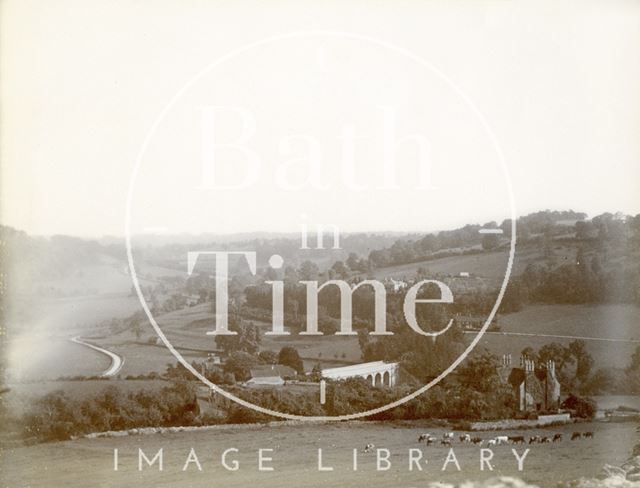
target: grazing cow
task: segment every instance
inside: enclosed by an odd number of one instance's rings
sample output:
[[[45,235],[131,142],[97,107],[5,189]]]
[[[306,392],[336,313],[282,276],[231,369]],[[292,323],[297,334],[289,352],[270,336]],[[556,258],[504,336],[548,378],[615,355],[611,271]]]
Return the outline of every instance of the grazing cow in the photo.
[[[497,444],[497,440],[495,438],[493,439],[488,440],[487,445],[490,446],[495,446]]]
[[[441,441],[441,445],[450,446],[451,446],[451,440],[448,438],[443,438]]]
[[[428,440],[430,436],[430,434],[428,433],[424,434],[420,434],[418,438],[418,442],[420,443]]]
[[[529,438],[529,444],[534,444],[532,443],[540,442],[540,436],[533,436]]]
[[[593,432],[586,432],[582,434],[582,437],[587,438],[591,438],[591,440],[594,436]]]
[[[471,439],[471,443],[475,445],[482,445],[484,441],[483,440],[482,438],[478,437],[474,437],[472,438]]]
[[[581,433],[577,432],[573,432],[571,438],[572,441],[581,438]]]
[[[514,444],[523,444],[525,443],[525,439],[524,436],[509,436],[509,441]]]
[[[426,441],[426,442],[428,446],[434,444],[437,440],[437,438],[432,436],[429,436]]]
[[[471,441],[471,437],[469,434],[459,435],[459,439],[461,443],[470,443]]]
[[[449,433],[445,433],[442,435],[442,439],[446,439],[451,440],[454,438],[454,433],[452,432],[447,432]]]
[[[375,445],[371,443],[370,443],[365,446],[364,451],[365,453],[372,452],[375,447]]]
[[[550,443],[551,441],[551,439],[549,437],[545,436],[541,438],[539,442],[542,443]]]
[[[507,436],[498,436],[495,438],[497,446],[498,445],[500,445],[504,443],[507,443],[509,439],[508,438]]]
[[[553,437],[552,441],[555,443],[556,442],[562,441],[562,437],[563,437],[561,433],[556,433]]]

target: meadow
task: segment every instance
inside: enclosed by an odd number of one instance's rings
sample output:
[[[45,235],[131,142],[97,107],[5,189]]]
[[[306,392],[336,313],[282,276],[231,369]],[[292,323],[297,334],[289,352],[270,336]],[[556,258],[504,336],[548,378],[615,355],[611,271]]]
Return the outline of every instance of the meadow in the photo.
[[[4,485],[37,487],[64,486],[69,488],[131,486],[171,487],[176,486],[204,487],[217,486],[234,487],[259,486],[263,488],[311,486],[316,487],[400,487],[423,486],[430,481],[457,482],[488,479],[497,476],[515,476],[544,487],[585,476],[596,477],[605,463],[620,464],[628,457],[637,435],[631,425],[610,423],[583,423],[550,428],[519,431],[501,431],[499,435],[546,435],[563,432],[564,440],[553,444],[517,446],[508,445],[493,447],[492,471],[480,469],[480,447],[454,443],[453,448],[460,467],[459,472],[452,462],[442,469],[449,451],[445,446],[426,446],[417,442],[418,435],[427,431],[439,437],[445,430],[424,424],[352,422],[323,424],[288,424],[225,426],[203,431],[67,441],[6,450],[1,461]],[[363,447],[368,443],[390,451],[390,470],[376,471],[376,453],[363,453]],[[138,471],[138,447],[151,459],[159,449],[163,448],[163,471],[159,473],[157,465]],[[228,457],[239,462],[238,471],[227,471],[220,462],[221,453],[228,448],[238,449]],[[415,466],[409,471],[409,448],[422,449],[421,472]],[[275,471],[258,471],[258,449],[274,449],[264,455],[273,459],[265,464]],[[593,431],[594,440],[571,441],[567,439],[574,431]],[[184,464],[192,447],[203,467],[200,472],[193,462],[183,471]],[[520,456],[529,447],[523,471],[519,473],[513,451],[514,447]],[[318,448],[323,449],[323,466],[331,466],[334,471],[319,471],[317,457]],[[113,449],[118,449],[118,472],[113,469]],[[358,470],[353,470],[353,449],[358,450]],[[477,435],[488,439],[497,433],[484,432]]]
[[[631,356],[640,343],[640,306],[624,304],[601,304],[599,305],[538,305],[528,306],[519,312],[501,316],[498,321],[502,332],[488,333],[480,340],[479,347],[486,347],[497,355],[510,354],[516,359],[526,346],[536,349],[553,341],[565,345],[579,337],[585,337],[587,349],[595,361],[594,368],[624,368],[629,364]],[[510,333],[534,335],[504,335]]]
[[[414,278],[419,268],[427,270],[428,274],[438,274],[456,276],[465,272],[471,275],[486,278],[495,284],[501,282],[504,277],[509,253],[506,247],[496,251],[471,254],[463,254],[376,269],[372,272],[372,276],[376,279],[392,278],[405,280]],[[539,246],[525,245],[517,248],[512,269],[512,275],[516,276],[522,273],[529,264],[545,262],[545,258]],[[576,256],[576,246],[557,243],[553,251],[553,259],[559,264],[566,262],[572,262]]]

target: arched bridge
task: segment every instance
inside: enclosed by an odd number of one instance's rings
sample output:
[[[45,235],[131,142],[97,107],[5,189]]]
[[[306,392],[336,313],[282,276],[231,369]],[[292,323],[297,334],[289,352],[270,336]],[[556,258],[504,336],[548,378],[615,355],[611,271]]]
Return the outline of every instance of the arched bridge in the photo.
[[[338,380],[356,377],[364,378],[371,383],[372,386],[392,386],[396,385],[399,369],[398,363],[387,363],[383,361],[375,361],[342,367],[332,368],[322,370],[322,377],[329,379]]]

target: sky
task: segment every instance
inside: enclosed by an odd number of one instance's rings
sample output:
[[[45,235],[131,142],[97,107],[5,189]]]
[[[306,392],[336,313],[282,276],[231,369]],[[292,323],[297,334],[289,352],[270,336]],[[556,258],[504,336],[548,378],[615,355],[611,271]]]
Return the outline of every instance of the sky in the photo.
[[[123,1],[63,0],[55,1],[5,0],[0,5],[0,222],[34,234],[123,235],[128,214],[132,232],[200,233],[204,232],[295,231],[303,224],[333,224],[345,231],[424,231],[505,218],[544,209],[572,209],[594,215],[605,211],[640,212],[640,3],[631,1],[443,2],[384,1],[298,2]],[[392,161],[397,185],[392,185],[385,170]],[[245,134],[247,141],[228,146]]]

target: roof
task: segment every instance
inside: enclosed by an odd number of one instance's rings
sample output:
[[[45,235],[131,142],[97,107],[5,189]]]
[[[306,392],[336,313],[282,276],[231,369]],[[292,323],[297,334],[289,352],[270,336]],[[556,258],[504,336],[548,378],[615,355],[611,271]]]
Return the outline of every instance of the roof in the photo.
[[[284,384],[286,382],[279,376],[272,376],[268,377],[256,377],[252,378],[245,383],[245,385],[264,385],[279,386]]]
[[[278,364],[276,365],[264,365],[255,367],[250,370],[251,378],[278,378],[291,377],[296,376],[296,372],[293,368],[283,365]]]

